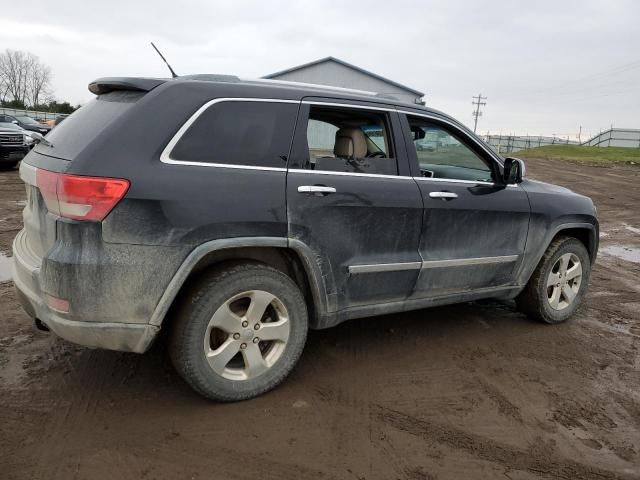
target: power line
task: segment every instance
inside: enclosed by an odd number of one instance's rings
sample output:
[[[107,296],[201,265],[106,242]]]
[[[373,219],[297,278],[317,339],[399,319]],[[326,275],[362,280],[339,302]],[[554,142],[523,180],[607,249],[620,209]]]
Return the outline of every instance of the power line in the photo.
[[[478,117],[482,115],[482,113],[480,110],[480,106],[484,106],[488,103],[481,101],[483,100],[487,100],[487,97],[483,97],[480,93],[476,98],[476,96],[472,97],[474,100],[471,104],[476,106],[476,107],[475,111],[471,112],[474,117],[474,134],[476,131],[478,121]]]
[[[554,85],[553,84],[542,88],[532,90],[528,93],[542,92],[559,89],[574,88],[576,83],[579,84],[583,82],[600,81],[613,75],[618,75],[640,68],[640,60],[634,60],[636,61],[615,66],[584,76],[564,81]]]

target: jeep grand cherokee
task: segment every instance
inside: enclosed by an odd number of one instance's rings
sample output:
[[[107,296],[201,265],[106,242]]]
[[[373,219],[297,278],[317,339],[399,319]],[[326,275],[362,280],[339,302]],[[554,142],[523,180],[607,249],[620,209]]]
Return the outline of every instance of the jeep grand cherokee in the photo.
[[[287,376],[302,353],[308,330],[326,328],[350,319],[486,298],[515,298],[520,310],[551,325],[571,318],[585,293],[598,245],[598,225],[592,200],[563,188],[527,179],[522,161],[502,158],[459,122],[441,112],[366,92],[226,76],[202,75],[174,79],[104,78],[89,84],[96,98],[70,116],[29,153],[19,168],[28,193],[23,229],[14,240],[15,281],[23,306],[37,324],[68,340],[91,347],[144,353],[163,328],[169,331],[169,353],[178,372],[196,390],[210,399],[226,401],[247,399],[273,388]]]

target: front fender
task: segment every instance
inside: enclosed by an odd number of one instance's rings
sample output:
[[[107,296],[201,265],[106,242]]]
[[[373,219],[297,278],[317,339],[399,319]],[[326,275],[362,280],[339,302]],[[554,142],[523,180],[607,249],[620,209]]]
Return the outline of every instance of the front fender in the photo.
[[[592,265],[596,260],[599,241],[599,224],[595,217],[581,219],[577,221],[566,221],[566,219],[559,219],[554,222],[548,227],[541,225],[536,225],[534,220],[530,227],[524,259],[516,278],[517,284],[523,286],[527,283],[548,247],[556,236],[564,231],[575,230],[582,230],[586,232],[588,240],[587,249],[589,253]]]

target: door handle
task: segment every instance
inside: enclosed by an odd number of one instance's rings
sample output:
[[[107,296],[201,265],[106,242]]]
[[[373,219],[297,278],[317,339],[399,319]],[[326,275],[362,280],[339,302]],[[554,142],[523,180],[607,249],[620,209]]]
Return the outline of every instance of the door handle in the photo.
[[[297,191],[300,193],[309,193],[313,194],[316,193],[323,194],[327,194],[336,193],[336,189],[333,187],[324,186],[316,185],[310,186],[298,186]]]
[[[458,198],[457,194],[453,192],[441,191],[438,191],[434,192],[430,192],[429,195],[432,198],[437,198],[447,201],[445,200],[450,200]]]

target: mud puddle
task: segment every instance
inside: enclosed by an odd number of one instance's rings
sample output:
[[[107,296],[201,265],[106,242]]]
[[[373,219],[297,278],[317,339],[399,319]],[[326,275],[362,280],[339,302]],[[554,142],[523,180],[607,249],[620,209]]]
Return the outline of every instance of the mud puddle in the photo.
[[[607,246],[600,249],[601,252],[608,255],[614,256],[623,260],[635,263],[640,263],[640,248],[636,247],[627,246],[621,245],[610,245],[612,246]]]
[[[4,254],[0,252],[0,282],[9,281],[12,277],[12,259]]]

